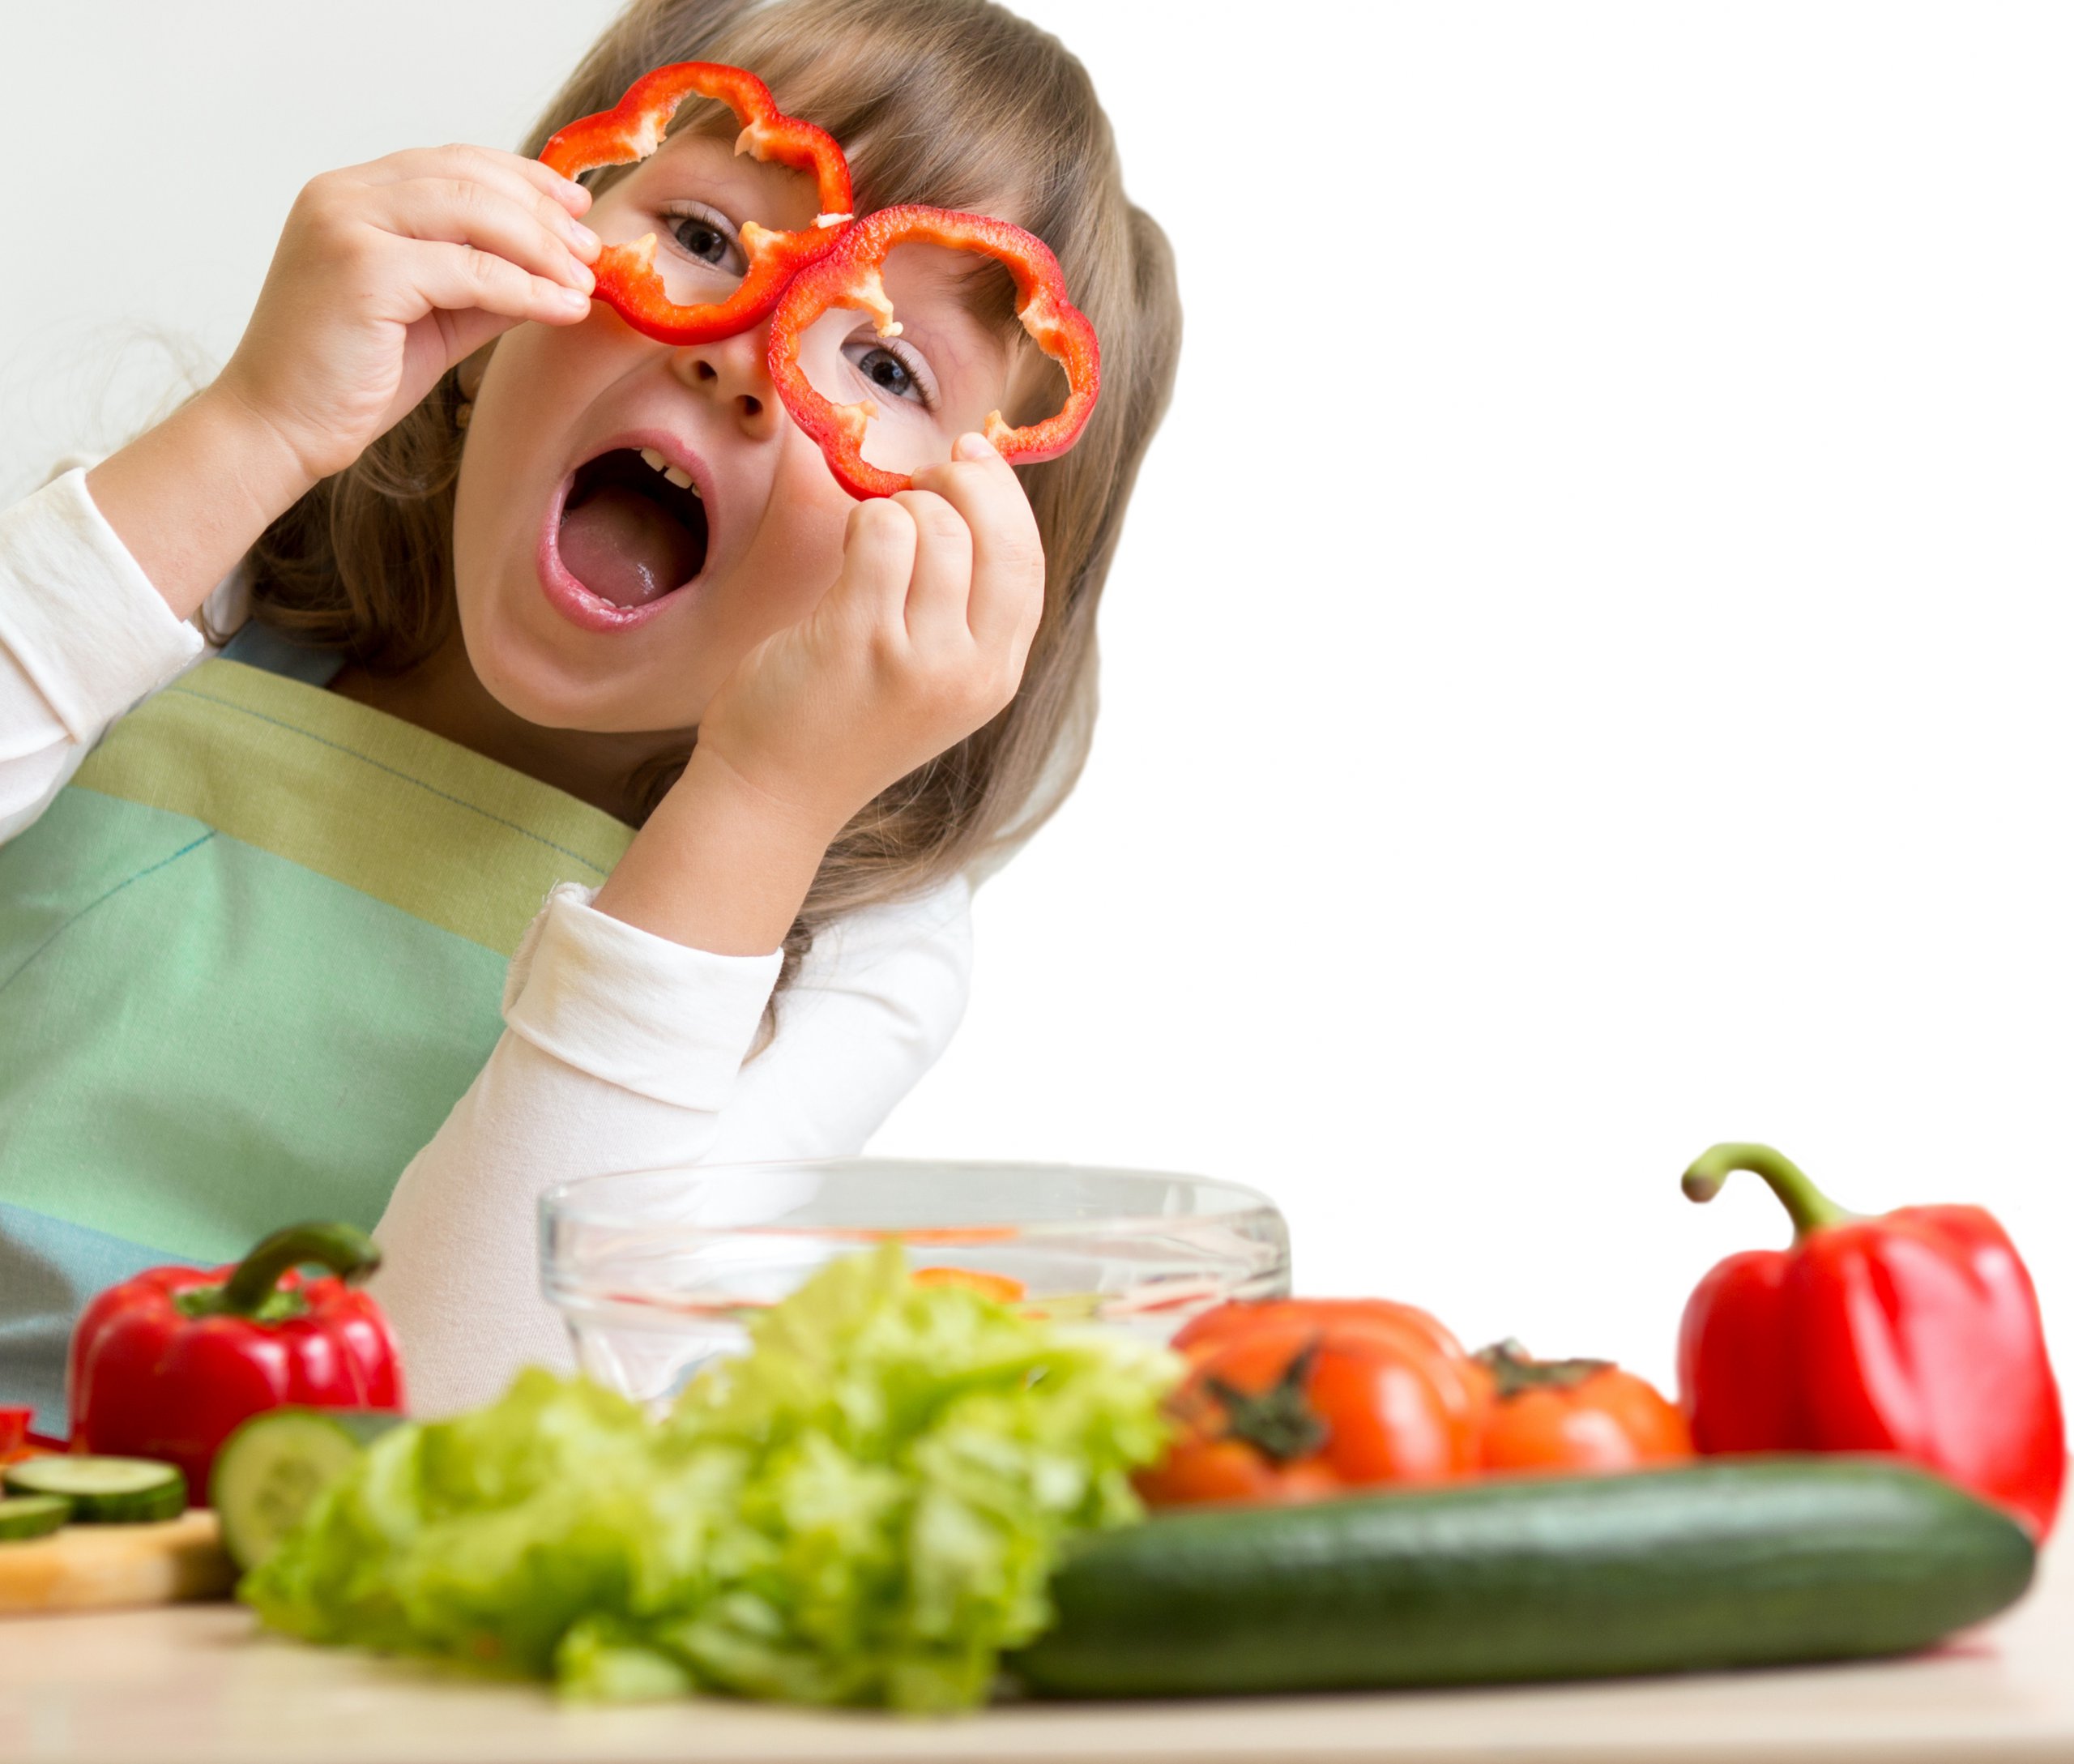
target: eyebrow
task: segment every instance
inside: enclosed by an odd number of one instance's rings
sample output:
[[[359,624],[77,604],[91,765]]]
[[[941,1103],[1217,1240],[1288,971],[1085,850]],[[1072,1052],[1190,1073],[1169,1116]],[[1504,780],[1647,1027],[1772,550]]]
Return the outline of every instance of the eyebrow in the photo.
[[[981,256],[971,268],[958,273],[956,280],[960,302],[971,317],[989,328],[1021,331],[1016,314],[1013,280],[1007,270],[992,258]],[[999,291],[996,277],[1008,283],[1008,293],[1005,301]]]
[[[1003,368],[1013,380],[1018,365],[1018,338],[1027,341],[1026,334],[1014,317],[1012,302],[1005,322],[1000,318],[998,305],[987,292],[984,270],[962,271],[940,285],[941,292],[950,295],[950,301],[919,308],[911,305],[905,314],[896,300],[894,318],[911,324],[914,333],[928,348],[949,348],[958,357],[971,357]],[[968,340],[960,342],[945,334],[954,327]]]

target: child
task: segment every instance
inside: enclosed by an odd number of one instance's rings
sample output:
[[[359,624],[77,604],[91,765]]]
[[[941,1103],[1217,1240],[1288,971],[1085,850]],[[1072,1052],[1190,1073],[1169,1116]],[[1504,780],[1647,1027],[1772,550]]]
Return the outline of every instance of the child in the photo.
[[[969,956],[968,878],[1026,839],[1073,784],[1094,706],[1095,610],[1134,476],[1171,386],[1180,317],[1164,239],[1124,197],[1108,128],[1082,70],[1051,37],[981,0],[637,0],[589,53],[519,156],[467,147],[403,152],[314,180],[296,202],[245,337],[216,382],[158,428],[0,515],[0,1403],[32,1403],[42,1432],[63,1430],[62,1358],[72,1318],[91,1292],[156,1262],[225,1260],[292,1219],[339,1217],[375,1228],[386,1262],[374,1286],[402,1338],[415,1410],[436,1414],[491,1396],[520,1362],[567,1354],[535,1275],[535,1197],[548,1184],[605,1170],[852,1153],[941,1051],[962,1010]],[[840,309],[808,334],[807,371],[879,404],[886,443],[925,461],[911,494],[853,504],[772,392],[762,327],[705,346],[659,344],[587,299],[598,246],[653,233],[678,287],[740,271],[739,224],[807,225],[813,203],[789,171],[732,154],[732,118],[692,104],[653,158],[568,185],[532,158],[557,127],[608,107],[650,66],[690,58],[746,66],[847,150],[861,211],[905,201],[1001,215],[1046,239],[1103,345],[1103,399],[1073,452],[1015,472],[975,434],[991,408],[1024,421],[1057,407],[1060,384],[1016,325],[1005,275],[925,249],[888,266],[900,337]]]

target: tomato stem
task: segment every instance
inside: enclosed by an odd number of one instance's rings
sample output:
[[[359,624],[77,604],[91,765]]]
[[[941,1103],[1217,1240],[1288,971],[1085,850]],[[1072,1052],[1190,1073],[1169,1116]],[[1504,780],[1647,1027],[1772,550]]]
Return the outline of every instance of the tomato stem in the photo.
[[[1572,1389],[1613,1365],[1613,1362],[1600,1359],[1579,1358],[1544,1361],[1534,1360],[1517,1339],[1509,1339],[1479,1350],[1473,1357],[1491,1373],[1496,1394],[1500,1401],[1509,1400],[1534,1388]]]
[[[1226,1423],[1223,1437],[1247,1442],[1278,1467],[1316,1454],[1330,1440],[1330,1426],[1310,1403],[1305,1388],[1321,1343],[1315,1337],[1292,1357],[1276,1382],[1262,1392],[1248,1392],[1213,1374],[1205,1379],[1205,1386],[1225,1410]]]

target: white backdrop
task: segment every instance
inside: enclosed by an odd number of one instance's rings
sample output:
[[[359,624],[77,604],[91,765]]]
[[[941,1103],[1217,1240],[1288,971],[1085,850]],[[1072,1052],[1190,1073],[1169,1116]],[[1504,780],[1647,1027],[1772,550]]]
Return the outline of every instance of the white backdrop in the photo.
[[[2074,1213],[2064,1102],[2074,1056],[2071,467],[2074,467],[2074,12],[2051,5],[1286,5],[1263,41],[1259,6],[1085,0],[1022,0],[1088,61],[1116,122],[1132,188],[1176,240],[1189,327],[1178,401],[1145,476],[1105,611],[1105,719],[1086,781],[1059,820],[980,896],[975,996],[958,1044],[875,1141],[874,1151],[1106,1161],[1213,1172],[1267,1188],[1291,1217],[1301,1283],[1424,1301],[1474,1339],[1517,1332],[1543,1352],[1607,1352],[1665,1376],[1683,1295],[1716,1256],[1785,1236],[1754,1178],[1703,1214],[1677,1196],[1683,1163],[1718,1137],[1773,1139],[1852,1205],[1972,1198],[2005,1219],[2039,1276],[2063,1360],[2074,1360]],[[0,197],[0,496],[21,493],[63,449],[113,442],[171,381],[155,332],[206,369],[233,344],[294,191],[318,169],[458,137],[510,146],[610,10],[600,0],[371,0],[318,10],[258,0],[0,11],[0,102],[15,150]]]

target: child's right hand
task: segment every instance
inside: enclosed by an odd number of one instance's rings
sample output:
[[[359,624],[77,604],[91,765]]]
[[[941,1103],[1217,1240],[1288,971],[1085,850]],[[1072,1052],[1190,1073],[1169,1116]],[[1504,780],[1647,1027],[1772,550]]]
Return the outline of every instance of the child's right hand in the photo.
[[[1044,608],[1045,559],[1035,515],[1012,468],[978,434],[961,438],[953,461],[915,474],[917,490],[853,509],[838,579],[810,615],[768,639],[742,659],[706,708],[690,761],[594,899],[597,910],[684,945],[721,955],[762,955],[778,949],[811,886],[830,841],[876,795],[985,724],[1014,699]]]
[[[775,808],[830,838],[877,795],[986,724],[1014,699],[1043,609],[1046,558],[1031,506],[1013,469],[980,435],[961,437],[953,460],[915,473],[915,490],[859,503],[850,512],[841,570],[833,587],[806,618],[773,634],[742,659],[715,694],[699,725],[694,759],[719,760]]]
[[[523,320],[571,324],[587,316],[599,240],[575,218],[590,206],[589,193],[536,161],[493,149],[459,145],[403,152],[312,179],[294,202],[245,336],[212,390],[232,395],[283,439],[312,481],[344,468],[424,397],[446,370],[493,337]]]

